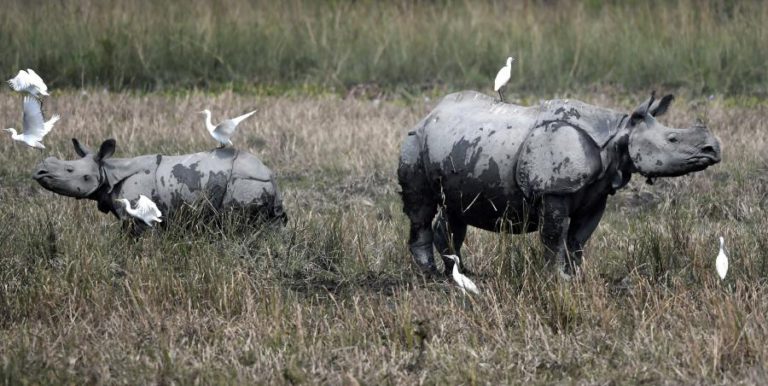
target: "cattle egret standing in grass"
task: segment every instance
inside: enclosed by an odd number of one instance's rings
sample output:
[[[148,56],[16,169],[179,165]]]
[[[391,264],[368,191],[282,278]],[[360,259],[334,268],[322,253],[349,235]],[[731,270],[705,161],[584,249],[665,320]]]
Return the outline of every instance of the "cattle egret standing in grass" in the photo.
[[[507,84],[511,77],[511,67],[512,63],[515,59],[512,57],[508,57],[507,60],[506,65],[499,70],[496,76],[495,81],[494,90],[498,92],[500,97],[500,101],[504,102],[504,98],[501,89]]]
[[[460,258],[456,255],[446,255],[445,257],[453,260],[454,262],[452,273],[452,278],[465,295],[467,291],[468,291],[474,294],[480,295],[480,293],[476,285],[467,277],[460,272],[459,273]]]
[[[31,69],[26,70],[28,71],[20,70],[17,76],[7,81],[8,83],[13,90],[20,92],[26,92],[35,97],[48,96],[47,87],[42,78]]]
[[[213,125],[211,119],[211,114],[210,110],[206,109],[200,112],[205,115],[205,121],[206,127],[212,137],[221,144],[221,148],[227,145],[232,145],[230,138],[234,133],[236,128],[240,122],[254,114],[257,111],[253,111],[237,117],[222,122],[217,125]]]
[[[719,237],[720,245],[720,249],[716,259],[716,269],[719,276],[724,280],[728,270],[728,259],[724,251],[724,237]]]
[[[144,195],[140,195],[135,208],[131,208],[130,202],[126,199],[122,198],[116,200],[124,203],[126,211],[129,215],[142,221],[146,224],[151,227],[154,222],[163,222],[160,218],[162,216],[161,212],[153,201]]]
[[[25,143],[31,147],[42,150],[46,147],[42,143],[43,139],[51,130],[60,117],[56,115],[46,122],[44,120],[41,102],[32,96],[26,95],[23,101],[23,133],[18,134],[14,128],[4,129],[11,133],[11,139]]]

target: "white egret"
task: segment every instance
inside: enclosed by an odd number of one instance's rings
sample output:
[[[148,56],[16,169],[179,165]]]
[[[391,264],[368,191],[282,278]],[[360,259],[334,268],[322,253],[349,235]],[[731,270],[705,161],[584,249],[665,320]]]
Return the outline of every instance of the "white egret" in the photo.
[[[9,128],[4,130],[11,133],[11,139],[22,142],[33,148],[44,149],[45,147],[42,143],[43,138],[50,132],[54,125],[59,119],[59,115],[54,115],[51,119],[46,122],[44,120],[41,102],[37,99],[31,96],[25,96],[23,102],[23,133],[18,134],[14,128]]]
[[[480,292],[474,282],[460,272],[459,273],[460,258],[456,255],[446,255],[444,256],[454,261],[452,273],[452,278],[465,295],[467,291],[468,291],[479,296]]]
[[[144,195],[140,195],[135,208],[131,208],[130,202],[124,198],[117,199],[117,201],[124,203],[126,212],[130,215],[142,221],[149,226],[153,226],[153,222],[163,222],[160,218],[162,216],[161,212],[153,201]]]
[[[211,114],[210,110],[206,109],[200,112],[200,113],[205,115],[205,121],[206,127],[212,137],[221,144],[221,148],[227,145],[232,145],[231,138],[240,122],[241,122],[252,115],[257,111],[253,111],[231,119],[223,121],[217,125],[213,125],[211,119]]]
[[[507,84],[511,77],[511,67],[512,63],[515,59],[512,57],[507,57],[506,65],[499,70],[495,78],[494,91],[498,91],[501,101],[504,102],[504,98],[501,89]]]
[[[716,259],[716,269],[719,276],[724,280],[728,270],[728,259],[725,253],[724,248],[724,238],[719,236],[720,245],[720,249]]]
[[[20,70],[15,77],[7,81],[12,89],[19,92],[26,92],[35,97],[48,96],[47,87],[41,77],[31,69],[26,70],[28,71]]]

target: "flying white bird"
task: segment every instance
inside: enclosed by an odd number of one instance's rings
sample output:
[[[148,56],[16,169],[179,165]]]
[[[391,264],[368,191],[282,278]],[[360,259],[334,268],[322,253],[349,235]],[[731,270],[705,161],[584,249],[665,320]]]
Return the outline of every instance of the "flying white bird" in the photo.
[[[28,71],[20,70],[16,76],[8,81],[8,83],[13,90],[20,92],[26,92],[35,97],[48,96],[47,87],[41,77],[31,69],[26,70]]]
[[[46,122],[44,120],[41,102],[32,96],[26,95],[23,101],[23,133],[18,134],[14,128],[4,129],[11,133],[11,139],[22,142],[33,148],[44,149],[45,147],[42,143],[43,138],[50,132],[54,125],[59,119],[59,115],[54,115],[51,119]]]
[[[131,208],[130,202],[126,199],[122,198],[116,200],[124,203],[126,212],[130,215],[142,221],[146,224],[151,227],[154,222],[163,222],[160,218],[162,216],[161,212],[153,201],[144,195],[140,195],[135,208]]]
[[[211,121],[211,114],[210,110],[206,109],[200,112],[205,115],[205,121],[206,127],[212,137],[221,144],[221,148],[227,145],[232,145],[231,138],[240,122],[241,122],[252,115],[257,111],[252,111],[243,115],[227,120],[223,121],[217,125],[213,125]]]
[[[502,103],[504,100],[503,94],[501,90],[507,83],[511,77],[511,67],[512,63],[515,59],[512,57],[507,57],[506,65],[499,70],[495,78],[494,90],[498,92]]]
[[[452,273],[452,278],[465,295],[467,291],[468,291],[479,296],[480,292],[474,282],[464,275],[459,272],[460,258],[456,255],[446,255],[444,256],[454,261]]]
[[[719,237],[720,245],[720,250],[717,256],[716,261],[716,269],[719,276],[724,280],[728,270],[728,259],[724,251],[724,237]]]

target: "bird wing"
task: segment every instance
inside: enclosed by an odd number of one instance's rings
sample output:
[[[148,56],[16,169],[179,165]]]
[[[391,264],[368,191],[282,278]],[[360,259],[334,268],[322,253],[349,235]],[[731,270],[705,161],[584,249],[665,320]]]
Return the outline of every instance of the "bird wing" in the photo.
[[[47,135],[51,130],[56,122],[60,119],[60,115],[53,115],[44,125],[44,130],[43,135]]]
[[[230,119],[222,122],[216,126],[216,127],[213,131],[215,134],[228,139],[234,134],[237,124],[234,120]]]
[[[138,202],[137,200],[137,205],[140,209],[143,217],[150,216],[161,217],[161,213],[154,202],[150,199],[144,195],[140,195]]]
[[[16,76],[7,82],[14,91],[19,91],[23,90],[29,86],[29,76],[24,70],[20,70]]]
[[[42,105],[40,101],[31,96],[28,95],[23,98],[23,123],[24,135],[37,140],[41,140],[47,133],[43,116]]]
[[[33,70],[31,69],[27,69],[28,76],[29,80],[30,83],[36,86],[37,86],[40,91],[45,92],[47,91],[47,87],[45,83],[41,77]]]
[[[256,112],[255,110],[237,117],[231,119],[231,121],[233,121],[235,125],[237,125],[241,122],[255,113]]]
[[[460,285],[466,290],[475,294],[480,294],[479,290],[473,281],[467,277],[463,275],[462,274],[460,282],[461,281]]]
[[[498,72],[495,78],[494,91],[498,91],[502,87],[509,81],[511,74],[511,67],[503,66]]]
[[[727,257],[723,251],[721,250],[716,259],[716,269],[722,280],[723,279],[724,279],[727,273],[728,269],[728,261]]]

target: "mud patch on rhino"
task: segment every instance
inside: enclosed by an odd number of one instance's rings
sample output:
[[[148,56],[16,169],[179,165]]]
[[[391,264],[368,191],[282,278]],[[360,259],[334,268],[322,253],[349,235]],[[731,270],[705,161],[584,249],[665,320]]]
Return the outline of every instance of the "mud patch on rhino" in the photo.
[[[222,171],[223,172],[210,172],[208,178],[205,189],[211,203],[216,208],[221,208],[227,188],[228,180],[228,174]]]
[[[476,147],[482,138],[479,136],[470,142],[463,137],[453,145],[451,152],[448,158],[443,161],[443,170],[450,170],[454,173],[464,172],[468,169],[473,170],[482,153],[482,147]],[[470,151],[472,151],[472,156],[468,155]]]
[[[178,164],[173,167],[171,174],[178,182],[187,186],[190,191],[198,191],[202,189],[201,184],[202,174],[196,170],[198,167],[198,162],[192,164],[188,167],[182,164]]]

